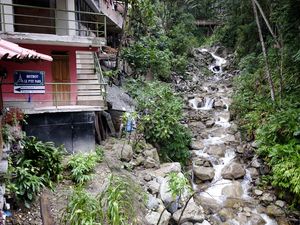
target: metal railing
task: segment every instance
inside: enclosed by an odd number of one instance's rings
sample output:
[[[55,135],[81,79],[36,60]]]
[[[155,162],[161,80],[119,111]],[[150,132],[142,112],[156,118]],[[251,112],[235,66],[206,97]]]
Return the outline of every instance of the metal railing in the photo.
[[[95,52],[92,54],[94,55],[94,59],[95,71],[99,81],[99,83],[104,83],[103,74],[103,73],[100,63],[99,59],[98,54],[99,53]]]
[[[41,7],[17,4],[12,4],[0,3],[1,23],[1,31],[6,32],[19,32],[36,33],[77,36],[100,37],[106,37],[106,16],[101,13],[81,11],[60,9],[48,7]]]
[[[20,108],[24,110],[35,110],[41,108],[53,107],[57,108],[62,106],[66,108],[69,107],[72,109],[72,106],[83,106],[106,107],[106,99],[107,83],[96,83],[82,82],[78,83],[50,82],[45,82],[45,93],[35,93],[36,89],[34,89],[29,93],[31,91],[25,93],[20,90],[20,93],[14,93],[14,83],[7,82],[3,82],[1,85],[3,100],[5,107],[16,107]]]

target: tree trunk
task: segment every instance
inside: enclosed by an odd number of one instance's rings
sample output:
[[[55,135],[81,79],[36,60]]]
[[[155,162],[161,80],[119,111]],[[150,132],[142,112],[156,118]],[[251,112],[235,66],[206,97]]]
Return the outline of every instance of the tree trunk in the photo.
[[[265,61],[266,78],[267,78],[269,84],[270,92],[271,97],[272,101],[275,101],[275,90],[274,85],[270,71],[268,59],[265,45],[264,41],[260,24],[259,19],[255,2],[255,0],[251,0],[254,14],[258,30],[260,42],[262,47],[262,50]]]
[[[257,0],[253,0],[255,3],[260,12],[260,13],[262,16],[266,24],[266,25],[274,39],[279,48],[281,48],[281,45],[278,40],[275,34],[268,21],[263,10],[262,9],[262,8]]]

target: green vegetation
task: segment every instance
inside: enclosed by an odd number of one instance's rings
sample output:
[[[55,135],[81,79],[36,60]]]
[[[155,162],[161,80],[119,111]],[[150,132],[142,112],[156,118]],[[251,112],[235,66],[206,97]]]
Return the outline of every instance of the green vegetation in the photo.
[[[69,198],[67,207],[66,208],[63,215],[61,222],[61,224],[80,225],[84,224],[89,225],[102,224],[96,221],[99,221],[102,213],[101,208],[99,211],[99,205],[97,199],[84,190],[81,185],[81,187],[77,187],[73,192]]]
[[[205,14],[205,19],[212,19],[223,23],[221,27],[217,27],[209,42],[219,42],[229,48],[234,49],[237,57],[236,61],[241,71],[240,76],[236,78],[235,83],[236,90],[232,110],[239,120],[244,136],[247,140],[255,140],[259,145],[258,152],[271,169],[269,179],[272,184],[288,194],[293,194],[295,201],[300,201],[300,172],[299,167],[300,153],[299,148],[300,112],[299,107],[300,85],[300,64],[299,60],[300,38],[299,28],[300,20],[299,14],[300,6],[299,1],[287,0],[273,2],[262,0],[257,3],[253,2],[257,11],[263,39],[259,38],[259,28],[254,16],[253,6],[250,1],[224,1],[220,6],[216,0],[210,0],[222,13],[214,15],[210,13]],[[195,0],[189,0],[198,8],[205,4]],[[266,47],[265,55],[261,52],[263,43]],[[214,8],[210,7],[208,12],[216,12]],[[270,97],[273,88],[274,97]],[[263,12],[266,19],[263,19],[262,12]],[[270,75],[271,81],[268,77],[268,70]]]
[[[189,152],[188,147],[191,140],[191,136],[187,129],[179,122],[182,117],[182,109],[183,103],[180,97],[176,96],[173,92],[172,88],[167,84],[159,82],[152,82],[144,83],[137,80],[132,80],[127,84],[127,88],[133,97],[135,97],[138,103],[138,108],[142,115],[139,121],[140,125],[143,129],[144,135],[148,142],[159,145],[160,149],[159,154],[163,159],[168,160],[178,161],[184,164],[189,157]]]
[[[70,160],[68,162],[68,167],[71,171],[71,177],[74,182],[78,184],[83,184],[92,179],[92,173],[97,163],[98,162],[102,161],[103,157],[103,151],[98,147],[96,151],[97,152],[92,152],[87,154],[81,153],[77,153],[71,156]]]
[[[8,185],[10,192],[16,196],[18,200],[24,203],[26,207],[29,207],[31,202],[35,199],[35,197],[41,190],[45,186],[52,188],[53,186],[53,181],[56,182],[63,177],[61,175],[63,169],[62,162],[62,158],[64,150],[60,147],[61,148],[56,148],[53,143],[49,142],[43,142],[39,141],[34,137],[28,137],[24,136],[22,142],[23,149],[12,156],[10,167],[11,178]]]
[[[198,45],[197,32],[193,15],[189,14],[185,5],[181,3],[170,1],[157,1],[146,0],[142,1],[133,1],[130,13],[130,19],[127,34],[133,37],[135,41],[127,47],[123,49],[122,57],[128,62],[135,71],[136,75],[147,75],[147,77],[154,77],[161,80],[166,81],[170,80],[171,72],[176,72],[183,75],[187,64],[187,57],[190,51],[193,47]]]
[[[182,174],[181,175],[175,172],[172,172],[168,174],[168,178],[169,182],[170,192],[171,192],[173,197],[180,196],[187,190],[191,192],[192,188],[191,188],[188,180],[185,176],[181,176]]]
[[[135,212],[133,208],[134,202],[134,196],[138,193],[140,193],[134,185],[128,181],[128,178],[121,177],[111,176],[107,187],[100,194],[95,197],[89,194],[81,187],[74,190],[70,197],[68,205],[63,215],[62,221],[64,224],[68,224],[77,225],[84,224],[88,225],[101,224],[119,225],[136,224],[135,218]]]

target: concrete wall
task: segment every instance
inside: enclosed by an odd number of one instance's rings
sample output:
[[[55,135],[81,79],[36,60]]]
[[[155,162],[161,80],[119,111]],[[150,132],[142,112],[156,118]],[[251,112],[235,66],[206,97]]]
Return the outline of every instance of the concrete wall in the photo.
[[[22,108],[23,102],[26,107],[31,104],[37,107],[49,106],[53,105],[52,85],[47,85],[46,88],[45,94],[31,94],[31,103],[28,104],[29,94],[13,94],[13,84],[8,85],[2,85],[2,89],[3,95],[4,105],[6,105],[6,102],[12,102],[17,101],[21,103],[16,103],[16,106]],[[46,61],[34,62],[19,63],[11,62],[5,62],[1,61],[0,65],[7,69],[8,73],[7,78],[3,80],[3,83],[13,83],[13,75],[16,70],[32,70],[45,71],[45,82],[52,82],[52,67],[51,62]],[[69,61],[70,83],[77,83],[76,58],[76,50],[88,51],[92,51],[87,48],[80,47],[76,47],[41,45],[30,45],[24,44],[21,46],[29,49],[33,49],[40,53],[51,55],[53,51],[63,51],[68,53],[69,57]],[[72,95],[71,96],[71,104],[75,105],[77,98],[77,93],[76,95],[77,88],[74,84],[71,88]],[[97,49],[92,49],[93,52]]]
[[[27,123],[25,126],[25,131],[28,136],[34,136],[43,141],[50,141],[54,142],[58,146],[63,145],[69,153],[84,152],[89,152],[95,149],[95,112],[67,112],[65,113],[55,113],[35,114],[29,115],[26,119]]]

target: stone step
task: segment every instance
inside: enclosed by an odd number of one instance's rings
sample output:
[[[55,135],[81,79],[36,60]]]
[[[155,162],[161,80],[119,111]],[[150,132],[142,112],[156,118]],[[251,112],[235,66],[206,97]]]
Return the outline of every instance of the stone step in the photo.
[[[103,100],[103,97],[100,95],[92,96],[88,95],[90,96],[80,96],[80,94],[77,98],[77,101],[89,101],[93,100],[95,101],[99,101]]]
[[[81,69],[77,69],[76,73],[77,71],[77,75],[80,74],[95,74],[95,70],[94,69],[90,69],[84,68],[85,69],[79,68]]]
[[[78,74],[77,77],[78,80],[87,79],[97,79],[98,81],[98,78],[96,74]]]
[[[93,69],[94,71],[94,62],[93,64],[89,63],[84,63],[86,64],[79,63],[81,64],[78,63],[76,67],[78,69],[76,70],[86,69],[90,70]]]
[[[102,95],[99,89],[98,91],[96,90],[92,90],[94,91],[88,90],[86,91],[80,91],[76,92],[78,93],[78,96],[100,96]]]

